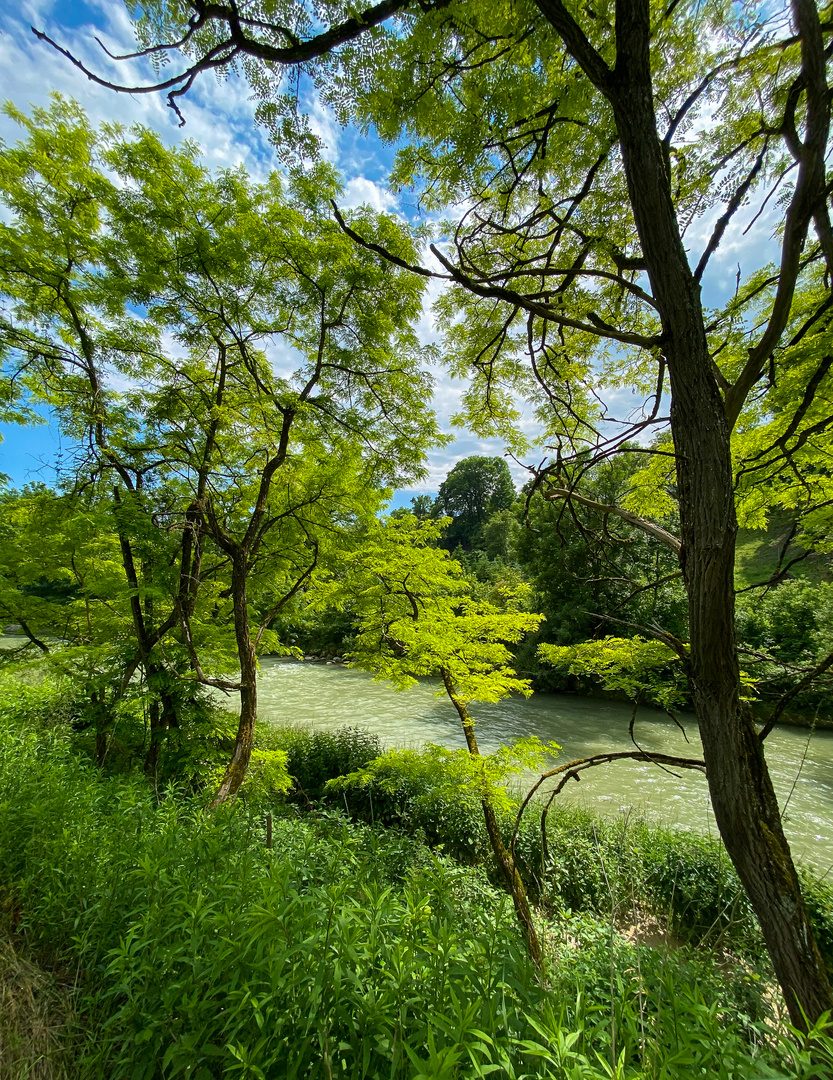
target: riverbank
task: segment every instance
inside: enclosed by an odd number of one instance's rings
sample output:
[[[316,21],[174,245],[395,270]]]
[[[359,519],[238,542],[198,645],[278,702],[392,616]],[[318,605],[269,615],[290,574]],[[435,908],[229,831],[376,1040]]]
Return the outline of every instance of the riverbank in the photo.
[[[82,739],[43,695],[29,697],[17,714],[8,700],[0,718],[0,885],[5,937],[18,966],[55,994],[58,1046],[37,1061],[25,1060],[25,1039],[6,1039],[18,1055],[2,1076],[40,1080],[150,1080],[228,1077],[464,1078],[488,1075],[574,1079],[687,1077],[707,1072],[719,1080],[814,1076],[810,1051],[789,1043],[760,941],[726,857],[716,843],[629,818],[612,823],[567,806],[551,814],[544,853],[539,823],[530,818],[519,832],[518,851],[532,888],[547,956],[543,975],[530,968],[507,896],[491,877],[476,793],[453,787],[453,760],[415,751],[379,759],[379,745],[367,732],[272,729],[259,748],[280,755],[296,783],[285,796],[255,775],[235,807],[208,812],[198,776],[160,789],[130,766],[123,752],[105,772],[90,765]],[[833,953],[833,892],[823,883],[807,880],[822,948]]]
[[[402,693],[362,672],[337,665],[263,659],[259,685],[261,727],[295,725],[326,731],[347,726],[372,730],[383,746],[418,747],[430,742],[453,749],[465,746],[458,718],[436,681],[426,680]],[[629,733],[632,705],[572,695],[533,695],[532,699],[511,698],[495,706],[478,705],[475,710],[479,743],[490,754],[513,741],[535,735],[545,743],[553,741],[561,746],[558,763],[596,754],[634,749]],[[825,873],[833,862],[833,733],[780,727],[767,739],[767,757],[778,797],[787,807],[786,825],[795,856]],[[688,829],[702,836],[716,835],[706,780],[693,771],[670,773],[648,763],[625,761],[591,771],[580,784],[570,784],[558,800],[613,819],[628,813],[662,824]],[[641,747],[650,752],[696,757],[701,753],[695,717],[681,713],[684,734],[661,711],[640,706],[633,734]],[[517,782],[528,786],[538,774],[521,774]],[[232,711],[236,700],[222,698]]]

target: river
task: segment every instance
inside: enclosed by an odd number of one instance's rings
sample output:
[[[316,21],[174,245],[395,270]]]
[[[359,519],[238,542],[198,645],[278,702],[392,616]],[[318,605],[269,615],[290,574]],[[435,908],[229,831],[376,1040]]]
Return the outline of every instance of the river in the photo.
[[[309,725],[316,728],[363,727],[377,734],[385,746],[418,747],[429,741],[452,748],[465,746],[456,713],[445,695],[437,696],[438,680],[423,680],[409,690],[397,693],[387,684],[374,682],[370,675],[334,664],[306,663],[266,657],[262,659],[259,691],[261,723]],[[513,698],[496,705],[473,706],[480,746],[486,753],[523,736],[536,735],[544,742],[556,741],[562,748],[559,763],[601,752],[634,749],[627,732],[632,710],[626,703],[569,695],[540,694],[529,699]],[[833,733],[779,725],[766,740],[767,757],[781,806],[786,804],[785,825],[797,861],[813,865],[823,873],[833,870]],[[666,824],[716,834],[704,776],[690,770],[676,770],[674,775],[646,762],[622,761],[587,771],[580,783],[569,783],[558,799],[580,803],[598,813],[615,814],[632,811]],[[680,715],[689,743],[663,712],[640,707],[635,728],[636,739],[646,751],[700,757],[701,749],[693,715]],[[2,635],[0,649],[21,645],[25,639]]]
[[[267,658],[261,660],[260,720],[277,724],[305,724],[316,728],[363,727],[377,734],[385,746],[417,747],[430,742],[453,748],[465,746],[456,713],[446,696],[437,697],[438,680],[425,680],[401,693],[363,673],[338,666]],[[523,736],[536,735],[544,742],[556,741],[562,748],[559,763],[596,753],[634,749],[627,732],[632,710],[629,704],[574,695],[540,694],[529,699],[513,698],[496,705],[474,705],[479,743],[485,753]],[[797,861],[813,865],[824,874],[833,867],[833,733],[779,725],[766,740],[767,757],[781,806],[786,804],[785,825]],[[623,761],[589,770],[580,783],[571,782],[557,798],[583,804],[598,813],[617,814],[631,810],[666,824],[716,834],[704,776],[689,770],[666,771],[646,762]],[[639,708],[634,733],[641,747],[650,752],[701,757],[701,748],[693,715],[680,716],[690,743],[664,714],[653,709]]]

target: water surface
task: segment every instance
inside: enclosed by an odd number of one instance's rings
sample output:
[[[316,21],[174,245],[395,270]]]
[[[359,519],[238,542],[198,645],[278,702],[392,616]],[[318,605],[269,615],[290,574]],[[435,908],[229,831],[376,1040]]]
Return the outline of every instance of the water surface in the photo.
[[[370,675],[332,664],[304,663],[268,658],[261,661],[260,714],[262,721],[278,724],[305,724],[329,730],[347,725],[366,728],[378,735],[385,746],[420,746],[430,742],[453,748],[465,746],[457,715],[446,696],[438,697],[439,680],[424,680],[405,692],[397,692],[387,684],[374,682]],[[536,735],[544,742],[555,741],[562,747],[559,763],[599,753],[634,749],[627,732],[633,709],[629,704],[571,695],[540,694],[528,700],[513,698],[496,705],[473,706],[480,746],[486,753],[523,736]],[[796,858],[826,872],[833,866],[833,732],[780,726],[766,740],[767,756],[779,801],[786,806],[785,825]],[[716,834],[704,776],[689,770],[666,771],[648,762],[622,761],[587,771],[580,783],[571,782],[557,798],[582,804],[595,811],[611,814],[633,811],[667,824]],[[633,733],[646,751],[699,758],[702,752],[693,715],[680,716],[689,743],[663,712],[640,707]]]

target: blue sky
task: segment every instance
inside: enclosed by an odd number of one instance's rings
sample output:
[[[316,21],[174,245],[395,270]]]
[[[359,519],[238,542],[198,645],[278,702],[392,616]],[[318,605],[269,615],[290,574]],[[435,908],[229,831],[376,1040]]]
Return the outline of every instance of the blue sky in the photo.
[[[96,34],[114,51],[127,51],[133,47],[131,24],[125,9],[118,0],[24,0],[18,7],[6,7],[0,15],[0,94],[21,109],[46,103],[51,92],[58,91],[79,101],[94,121],[116,119],[125,124],[140,123],[155,129],[170,145],[187,138],[200,143],[205,161],[212,167],[242,164],[255,176],[278,166],[266,133],[254,123],[254,107],[247,85],[237,77],[221,84],[210,77],[199,80],[182,105],[187,124],[182,129],[161,95],[119,95],[96,86],[31,33],[30,25],[42,29],[100,72],[109,73],[118,81],[128,81],[126,67],[109,61],[94,41]],[[372,136],[364,136],[354,128],[342,129],[316,99],[306,97],[312,127],[325,143],[325,154],[337,166],[345,181],[344,205],[352,206],[367,202],[375,208],[412,215],[412,206],[390,194],[386,182],[395,150]],[[17,485],[33,481],[53,482],[56,457],[60,454],[60,432],[45,414],[45,424],[33,428],[1,423],[0,468]],[[412,491],[398,493],[395,504],[407,503],[416,490],[434,493],[455,461],[472,453],[501,454],[504,448],[497,441],[485,441],[458,430],[456,443],[428,456],[429,477]],[[457,409],[462,385],[438,370],[434,404],[447,429],[449,415]],[[0,116],[0,138],[13,143],[19,136],[17,126]],[[418,330],[426,343],[436,338],[430,313],[426,311]]]
[[[130,19],[120,0],[21,0],[20,4],[7,5],[0,14],[0,93],[20,108],[47,103],[50,92],[58,91],[79,101],[94,121],[117,119],[124,124],[141,123],[154,129],[171,145],[187,137],[199,143],[209,167],[243,164],[254,175],[263,175],[277,164],[265,131],[254,123],[254,107],[247,85],[236,76],[223,83],[205,75],[181,102],[187,125],[182,129],[161,95],[122,95],[98,87],[31,34],[31,24],[45,31],[97,71],[119,82],[147,82],[150,70],[110,61],[95,42],[96,34],[114,51],[129,51],[135,46]],[[394,151],[374,136],[339,127],[327,109],[309,93],[303,101],[313,129],[325,143],[325,155],[337,166],[345,181],[344,205],[364,204],[412,217],[415,209],[407,196],[397,197],[388,190],[386,182]],[[39,427],[25,428],[1,424],[0,469],[16,484],[37,480],[49,482],[54,478],[53,462],[60,449],[60,436],[54,424],[46,423]],[[773,220],[762,219],[753,237],[743,236],[744,215],[740,215],[713,259],[704,283],[704,300],[713,304],[733,288],[738,260],[757,262],[770,241]],[[428,477],[414,490],[434,493],[454,463],[469,454],[502,454],[502,444],[455,429],[456,442],[428,456]],[[449,429],[448,417],[457,410],[463,385],[441,369],[436,371],[435,407],[443,425]],[[688,233],[694,250],[701,248],[712,226],[706,219]],[[430,312],[426,310],[418,328],[423,342],[438,340]],[[0,116],[0,137],[11,143],[19,136],[15,124]],[[523,481],[523,471],[509,462],[517,481]],[[413,492],[400,493],[396,503],[407,502]],[[620,404],[629,407],[628,394],[620,394]]]

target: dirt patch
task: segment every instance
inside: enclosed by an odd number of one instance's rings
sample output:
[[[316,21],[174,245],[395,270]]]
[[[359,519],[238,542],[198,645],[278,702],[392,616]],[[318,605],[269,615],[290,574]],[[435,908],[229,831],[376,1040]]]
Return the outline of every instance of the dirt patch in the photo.
[[[666,949],[675,950],[681,948],[685,943],[667,927],[665,921],[652,914],[631,912],[616,921],[616,932],[629,943],[657,949]]]

